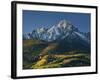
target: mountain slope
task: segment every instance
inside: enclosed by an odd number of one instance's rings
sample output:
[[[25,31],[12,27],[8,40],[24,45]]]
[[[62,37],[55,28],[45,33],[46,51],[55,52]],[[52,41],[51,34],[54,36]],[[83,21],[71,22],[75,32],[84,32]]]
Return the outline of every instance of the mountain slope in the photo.
[[[58,24],[53,26],[50,28],[45,28],[41,27],[43,28],[39,28],[37,29],[32,31],[31,33],[25,34],[23,36],[24,39],[32,39],[37,38],[35,39],[43,40],[49,42],[51,42],[55,40],[58,41],[56,40],[61,40],[68,37],[69,36],[70,36],[70,40],[74,38],[80,38],[88,43],[89,43],[90,35],[79,31],[78,28],[74,27],[72,23],[66,20],[61,20]]]
[[[47,28],[42,27],[32,31],[32,32],[25,34],[23,34],[23,69],[33,69],[52,68],[69,67],[89,66],[91,65],[90,60],[90,49],[91,51],[90,44],[90,32],[85,33],[80,31],[79,30],[79,29],[74,26],[70,21],[65,20],[61,20],[59,23],[51,27]]]

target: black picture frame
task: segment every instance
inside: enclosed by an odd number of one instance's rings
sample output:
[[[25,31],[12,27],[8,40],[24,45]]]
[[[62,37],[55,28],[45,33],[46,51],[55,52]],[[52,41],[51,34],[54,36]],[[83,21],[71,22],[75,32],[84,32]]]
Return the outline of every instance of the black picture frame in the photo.
[[[78,75],[93,74],[97,74],[98,70],[98,60],[97,47],[97,43],[98,45],[97,41],[98,43],[97,38],[97,32],[98,34],[97,30],[98,31],[97,27],[98,21],[98,10],[97,6],[93,6],[81,5],[77,5],[67,4],[63,4],[49,3],[34,2],[30,2],[18,1],[12,1],[11,4],[11,78],[15,79],[26,78],[34,78],[43,77],[47,77],[62,76],[74,75]],[[95,21],[96,25],[95,26],[96,30],[95,28],[96,31],[95,32],[96,36],[95,34],[96,38],[94,39],[96,40],[95,44],[96,44],[95,46],[96,50],[95,55],[96,53],[96,57],[95,60],[96,58],[95,62],[96,60],[95,65],[95,71],[91,72],[83,72],[75,73],[71,73],[65,74],[67,73],[61,74],[57,74],[43,75],[37,75],[23,76],[17,76],[17,58],[18,60],[17,53],[17,45],[18,47],[17,42],[17,5],[20,4],[25,5],[23,4],[30,5],[39,5],[52,6],[65,7],[69,7],[84,8],[95,9],[96,10],[95,15],[95,19],[96,17]]]

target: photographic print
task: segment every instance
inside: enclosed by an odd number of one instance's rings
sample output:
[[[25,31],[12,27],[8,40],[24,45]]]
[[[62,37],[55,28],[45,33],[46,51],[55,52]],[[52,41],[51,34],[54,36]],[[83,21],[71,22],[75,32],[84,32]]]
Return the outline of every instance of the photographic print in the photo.
[[[97,73],[97,6],[74,5],[46,3],[26,2],[17,1],[13,1],[12,4],[12,52],[11,77],[15,79],[22,78],[48,77],[55,76],[78,75],[81,74],[92,74]]]
[[[90,40],[91,42],[90,33],[90,14],[82,13],[76,13],[58,12],[35,11],[31,11],[23,10],[23,69],[35,69],[48,68],[52,68],[71,67],[76,67],[85,66],[89,66],[91,65],[90,58],[91,53],[90,52],[90,44],[91,46]]]

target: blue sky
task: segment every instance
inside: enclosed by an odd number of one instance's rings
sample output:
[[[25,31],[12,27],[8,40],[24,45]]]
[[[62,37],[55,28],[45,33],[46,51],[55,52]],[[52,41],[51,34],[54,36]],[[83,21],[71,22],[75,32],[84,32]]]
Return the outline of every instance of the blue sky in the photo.
[[[61,12],[53,12],[49,11],[51,12],[45,11],[35,11],[31,10],[33,11],[29,10],[23,10],[23,33],[28,33],[32,31],[34,29],[41,27],[52,27],[54,25],[58,24],[60,20],[66,19],[67,20],[71,21],[73,25],[79,29],[80,31],[85,32],[89,32],[90,30],[90,28],[91,24],[90,26],[91,15],[86,13],[75,13]]]

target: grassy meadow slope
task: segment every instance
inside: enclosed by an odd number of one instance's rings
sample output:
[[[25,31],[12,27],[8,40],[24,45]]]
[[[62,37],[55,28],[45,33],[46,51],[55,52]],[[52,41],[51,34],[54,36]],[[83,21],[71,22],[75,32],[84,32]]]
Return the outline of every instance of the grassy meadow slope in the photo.
[[[50,68],[54,68],[69,67],[75,67],[86,66],[90,66],[90,52],[88,51],[78,50],[74,50],[74,49],[69,51],[65,48],[66,46],[61,49],[65,49],[60,51],[58,50],[62,47],[59,48],[59,46],[60,44],[55,42],[49,43],[42,41],[34,39],[31,40],[23,40],[23,69],[35,69]]]

